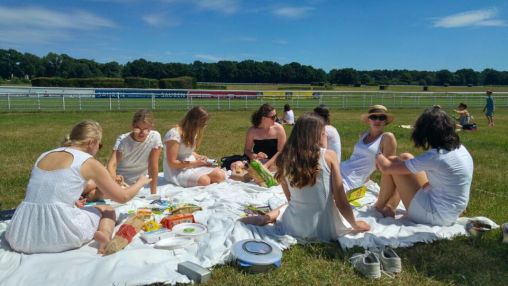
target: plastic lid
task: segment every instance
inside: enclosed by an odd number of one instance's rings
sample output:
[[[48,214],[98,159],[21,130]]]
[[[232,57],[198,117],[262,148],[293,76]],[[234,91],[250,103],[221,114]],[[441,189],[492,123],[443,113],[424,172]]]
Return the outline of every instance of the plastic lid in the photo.
[[[275,245],[269,242],[261,240],[251,239],[247,239],[235,243],[232,248],[232,253],[238,260],[254,265],[267,265],[276,264],[280,261],[282,257],[282,253],[280,249]]]

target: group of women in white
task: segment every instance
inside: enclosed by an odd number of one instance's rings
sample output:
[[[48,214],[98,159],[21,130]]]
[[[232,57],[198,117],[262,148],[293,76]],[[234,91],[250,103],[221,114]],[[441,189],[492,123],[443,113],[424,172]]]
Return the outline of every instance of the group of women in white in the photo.
[[[385,216],[393,217],[401,200],[407,211],[407,215],[413,222],[440,226],[453,224],[467,206],[473,170],[473,160],[455,132],[455,124],[439,106],[426,109],[416,121],[411,137],[416,146],[427,151],[416,157],[408,153],[397,155],[397,141],[392,133],[383,131],[395,118],[383,105],[373,105],[360,118],[369,128],[360,136],[349,159],[341,162],[341,146],[339,132],[331,125],[330,112],[326,106],[317,106],[313,112],[302,115],[294,123],[294,115],[288,105],[285,111],[291,111],[288,124],[294,124],[288,139],[282,125],[278,123],[276,110],[271,104],[263,104],[251,117],[252,126],[247,131],[244,148],[245,159],[260,159],[267,169],[273,171],[287,198],[288,204],[263,215],[243,218],[244,223],[263,225],[269,223],[279,224],[286,233],[305,240],[331,241],[346,233],[369,231],[370,227],[367,223],[356,219],[346,196],[346,192],[364,185],[376,169],[381,172],[380,193],[374,207]],[[164,180],[181,187],[204,186],[226,180],[226,171],[212,165],[206,156],[195,153],[200,144],[209,119],[209,113],[202,107],[194,107],[188,111],[184,118],[162,137],[155,129],[153,115],[149,110],[140,110],[133,116],[131,132],[119,135],[106,168],[93,158],[102,146],[102,129],[98,122],[86,120],[75,125],[61,147],[41,154],[34,164],[23,202],[19,205],[6,231],[5,237],[14,250],[25,253],[58,252],[79,247],[93,239],[97,240],[100,253],[111,239],[115,225],[115,211],[107,205],[84,206],[84,199],[108,198],[121,203],[131,200],[144,185],[150,184],[151,193],[156,193],[159,158],[163,154]]]

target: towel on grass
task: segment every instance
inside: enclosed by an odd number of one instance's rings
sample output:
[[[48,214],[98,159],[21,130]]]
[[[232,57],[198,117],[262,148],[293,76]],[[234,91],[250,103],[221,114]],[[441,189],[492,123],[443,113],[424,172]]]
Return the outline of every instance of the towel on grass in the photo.
[[[178,262],[192,261],[206,268],[232,260],[230,249],[235,242],[250,238],[264,239],[273,243],[283,250],[298,242],[295,238],[278,232],[273,225],[261,227],[243,224],[236,220],[243,215],[246,204],[270,205],[272,209],[285,203],[286,199],[280,186],[267,189],[253,184],[229,180],[225,182],[204,187],[183,188],[165,183],[159,178],[158,194],[164,199],[168,199],[173,203],[192,203],[201,206],[204,210],[194,213],[196,221],[207,226],[208,230],[207,234],[190,246],[183,249],[170,250],[156,249],[142,241],[138,234],[126,248],[113,255],[103,257],[97,254],[96,242],[91,242],[78,249],[60,253],[38,254],[22,254],[14,252],[10,249],[3,236],[8,222],[0,222],[0,285],[136,285],[160,282],[171,284],[191,282],[188,278],[176,271]],[[375,201],[379,187],[374,182],[369,182],[366,196],[360,200],[360,207],[354,207],[355,215],[371,224],[371,232],[344,236],[338,239],[343,248],[358,246],[369,248],[384,245],[390,245],[394,247],[407,247],[419,242],[428,242],[440,239],[449,239],[456,235],[466,234],[463,224],[458,223],[448,227],[434,227],[413,223],[402,217],[403,209],[398,209],[397,219],[383,217],[372,208],[371,204]],[[126,204],[114,204],[119,224],[127,217],[129,212],[148,205],[154,198],[150,196],[148,187],[140,191],[137,197]]]

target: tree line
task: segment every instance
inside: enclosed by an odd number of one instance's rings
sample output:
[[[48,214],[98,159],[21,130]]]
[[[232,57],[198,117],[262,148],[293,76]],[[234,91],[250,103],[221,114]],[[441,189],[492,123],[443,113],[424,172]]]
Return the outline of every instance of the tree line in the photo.
[[[454,72],[445,69],[437,71],[397,70],[378,70],[362,71],[351,68],[333,69],[327,73],[322,69],[294,62],[282,65],[271,61],[255,61],[251,60],[237,61],[219,61],[215,63],[208,63],[197,61],[189,64],[179,63],[165,63],[148,61],[144,59],[137,59],[122,65],[114,61],[106,63],[100,63],[87,59],[76,59],[64,54],[49,53],[42,57],[27,53],[22,53],[12,49],[0,49],[0,78],[5,80],[20,79],[30,80],[37,77],[82,78],[104,77],[109,78],[126,78],[135,77],[161,80],[162,79],[181,77],[191,77],[200,82],[247,83],[283,83],[356,85],[360,84],[367,85],[446,85],[508,85],[508,72],[488,68],[481,71],[476,71],[472,69],[460,69]]]

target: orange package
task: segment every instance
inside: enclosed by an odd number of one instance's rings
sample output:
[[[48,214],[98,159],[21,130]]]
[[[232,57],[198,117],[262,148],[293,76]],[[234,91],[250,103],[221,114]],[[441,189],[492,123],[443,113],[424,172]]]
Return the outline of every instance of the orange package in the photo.
[[[194,217],[193,214],[178,214],[174,215],[171,215],[164,218],[160,221],[160,224],[164,227],[170,230],[176,225],[182,223],[195,223]]]

